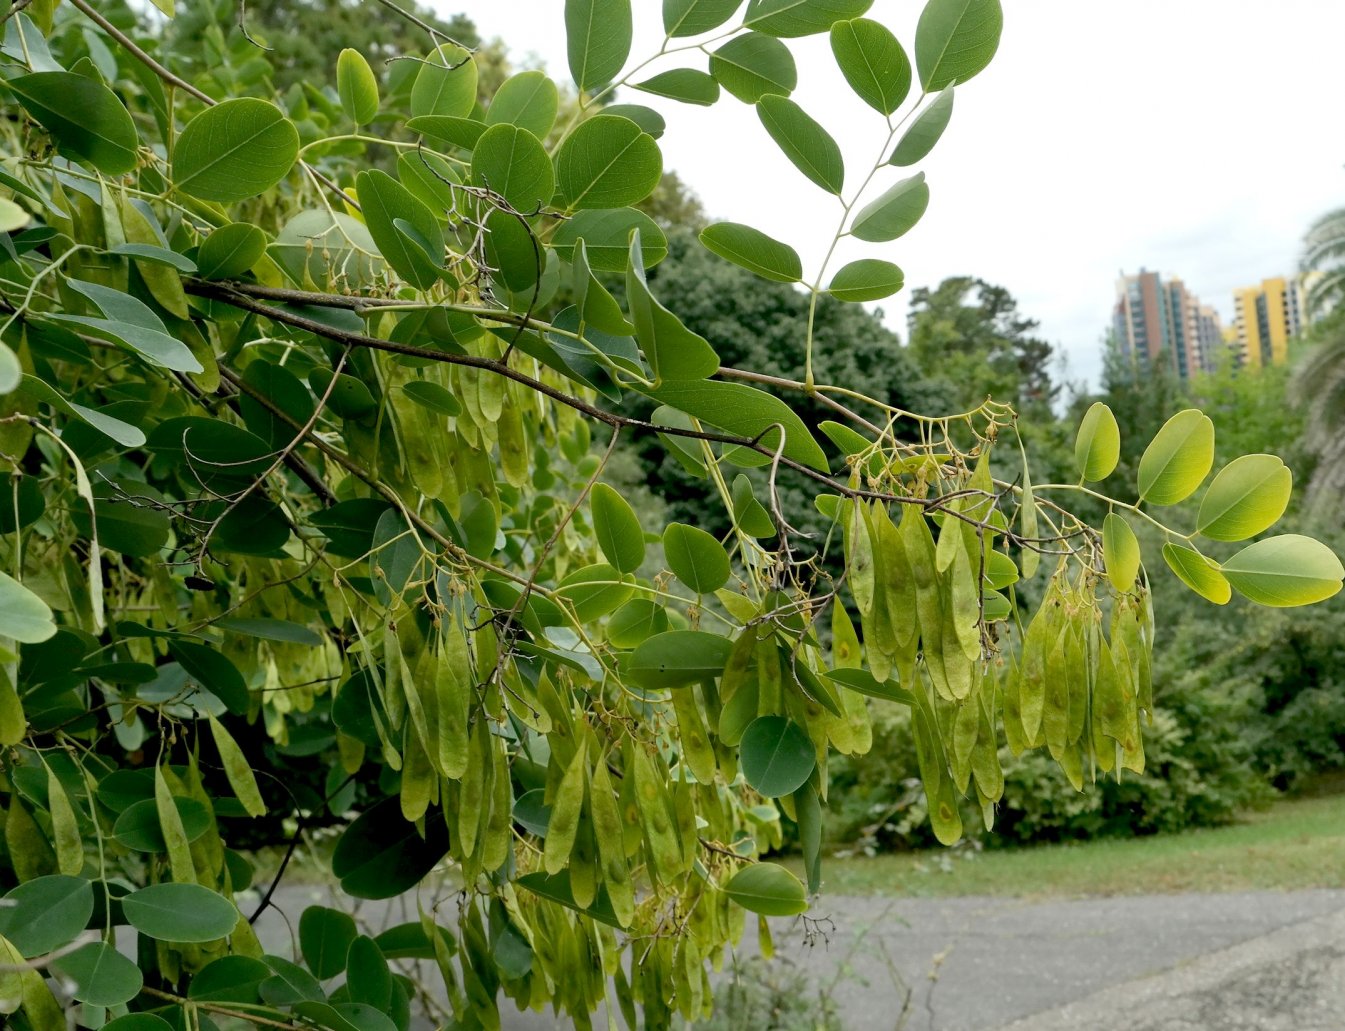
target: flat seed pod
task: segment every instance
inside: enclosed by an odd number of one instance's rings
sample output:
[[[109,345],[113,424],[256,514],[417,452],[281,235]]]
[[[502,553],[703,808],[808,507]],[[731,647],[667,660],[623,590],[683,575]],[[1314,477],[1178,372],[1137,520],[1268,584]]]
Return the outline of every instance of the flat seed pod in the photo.
[[[916,745],[917,757],[926,796],[931,825],[937,839],[944,845],[954,845],[962,836],[962,825],[954,782],[944,763],[942,750],[924,711],[917,709],[913,711],[912,726]]]
[[[437,754],[437,763],[442,775],[455,780],[463,776],[467,766],[471,687],[469,682],[468,659],[465,636],[457,623],[447,623],[443,629],[439,659],[434,668],[435,711],[437,728],[434,737]]]
[[[1040,732],[1044,713],[1046,689],[1046,664],[1050,648],[1054,642],[1050,627],[1049,601],[1037,615],[1030,626],[1023,645],[1021,676],[1017,700],[1024,740],[1029,747],[1033,747]]]
[[[634,918],[635,904],[633,884],[626,857],[623,828],[617,797],[612,784],[606,761],[599,761],[594,768],[590,784],[590,802],[593,825],[601,867],[602,881],[617,917],[623,927],[629,927]]]
[[[699,783],[710,784],[714,782],[716,766],[715,752],[710,741],[701,706],[693,687],[684,690],[671,692],[672,703],[678,726],[678,738],[682,751],[682,760]]]
[[[211,732],[229,783],[239,801],[250,816],[257,817],[265,814],[266,810],[251,766],[233,738],[218,720],[211,716],[210,721]]]
[[[84,865],[84,849],[81,835],[73,807],[64,787],[52,769],[47,767],[47,786],[48,808],[52,824],[52,834],[60,873],[69,876],[79,875]]]
[[[575,752],[566,769],[555,797],[551,801],[551,814],[543,855],[545,868],[548,874],[557,874],[568,865],[582,813],[587,775],[587,756],[581,746]]]
[[[1045,669],[1045,689],[1042,727],[1047,747],[1052,757],[1058,761],[1068,745],[1070,726],[1070,673],[1068,659],[1068,648],[1071,635],[1069,622],[1065,622],[1061,627],[1047,654]]]
[[[845,525],[845,544],[847,577],[853,597],[862,619],[872,613],[875,586],[873,548],[864,501],[855,498],[850,504],[850,513]]]
[[[953,777],[959,792],[966,793],[971,772],[971,757],[979,733],[980,715],[980,707],[976,699],[969,699],[954,708],[952,723],[951,753]]]
[[[161,833],[165,842],[173,881],[182,884],[195,884],[197,880],[195,868],[192,860],[189,841],[182,818],[166,780],[162,766],[155,766],[155,800]]]
[[[669,883],[679,875],[683,861],[682,847],[676,832],[666,778],[658,775],[653,760],[643,748],[637,745],[633,750],[636,793],[651,872],[658,881]]]
[[[1069,715],[1066,737],[1067,744],[1072,746],[1081,740],[1086,728],[1090,689],[1090,671],[1088,666],[1083,633],[1079,625],[1071,624],[1066,644],[1065,671],[1068,681],[1068,699]]]
[[[486,778],[489,760],[488,746],[485,740],[489,733],[486,728],[484,719],[478,719],[471,730],[469,742],[469,758],[466,770],[460,782],[457,812],[459,832],[455,844],[462,857],[471,857],[475,850],[484,807],[486,803]]]
[[[572,892],[576,905],[582,909],[588,909],[596,899],[599,877],[599,860],[593,825],[589,812],[589,808],[586,804],[581,812],[575,835],[574,845],[568,861],[568,870]],[[587,782],[587,769],[585,778]]]

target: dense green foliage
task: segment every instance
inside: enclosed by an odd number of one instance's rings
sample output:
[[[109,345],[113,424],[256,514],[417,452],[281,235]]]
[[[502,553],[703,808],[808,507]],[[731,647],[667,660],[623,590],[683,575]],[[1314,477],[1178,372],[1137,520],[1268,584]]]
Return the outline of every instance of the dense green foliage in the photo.
[[[6,15],[0,270],[0,444],[11,502],[0,526],[0,731],[3,813],[0,999],[11,1026],[40,1031],[75,1023],[124,1031],[240,1016],[264,1026],[406,1031],[415,984],[390,963],[432,962],[450,1027],[499,1027],[501,1001],[558,1011],[582,1027],[603,999],[654,1029],[707,1012],[709,973],[749,919],[803,913],[822,884],[822,827],[833,756],[871,750],[870,698],[906,706],[933,835],[959,840],[965,798],[989,827],[1006,787],[1000,754],[1045,749],[1075,788],[1146,766],[1156,619],[1145,557],[1215,604],[1237,594],[1277,608],[1315,603],[1338,593],[1345,571],[1327,547],[1304,535],[1265,535],[1289,501],[1282,463],[1215,466],[1215,428],[1200,411],[1178,412],[1147,441],[1132,479],[1139,504],[1106,492],[1122,445],[1105,405],[1086,415],[1067,478],[1034,472],[1010,402],[989,400],[948,416],[913,411],[882,333],[850,349],[842,306],[899,290],[902,270],[877,256],[809,274],[792,246],[734,222],[704,226],[699,239],[716,258],[798,293],[759,295],[797,344],[784,363],[712,316],[716,299],[678,290],[705,314],[702,333],[669,309],[668,236],[643,210],[662,180],[661,118],[643,105],[603,106],[613,90],[754,105],[763,131],[804,180],[844,200],[836,231],[876,245],[903,236],[930,204],[925,177],[873,169],[874,190],[847,195],[841,151],[822,123],[788,97],[798,77],[788,40],[821,33],[900,168],[924,155],[946,123],[948,91],[979,74],[996,52],[1003,17],[997,0],[928,0],[909,57],[862,0],[669,0],[662,75],[633,62],[630,0],[566,0],[563,17],[577,102],[537,70],[484,87],[492,65],[431,24],[385,76],[355,47],[287,86],[256,43],[208,24],[218,8],[179,35],[171,0],[148,22],[120,3],[40,0]],[[252,930],[285,866],[250,915],[237,909],[257,843],[297,842],[317,824],[333,825],[332,899],[299,915],[297,956],[266,956]],[[606,478],[618,444],[652,432],[706,479],[730,521],[648,525]],[[369,938],[344,904],[404,895],[418,918]],[[761,858],[782,839],[781,814],[798,825],[806,876]],[[821,514],[808,538],[787,516],[785,474]],[[1109,507],[1102,532],[1069,506]],[[138,942],[134,961],[115,950],[118,928]],[[1019,398],[1044,388],[1020,368]]]

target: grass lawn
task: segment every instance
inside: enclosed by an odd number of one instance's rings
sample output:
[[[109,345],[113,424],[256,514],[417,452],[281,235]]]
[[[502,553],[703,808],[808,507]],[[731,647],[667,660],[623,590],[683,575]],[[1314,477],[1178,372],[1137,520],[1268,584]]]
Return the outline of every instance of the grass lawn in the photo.
[[[1252,814],[1236,825],[1163,836],[975,852],[969,848],[841,859],[827,857],[823,862],[824,891],[836,894],[930,896],[975,895],[1065,897],[1173,892],[1345,887],[1345,794],[1280,800],[1265,812]]]

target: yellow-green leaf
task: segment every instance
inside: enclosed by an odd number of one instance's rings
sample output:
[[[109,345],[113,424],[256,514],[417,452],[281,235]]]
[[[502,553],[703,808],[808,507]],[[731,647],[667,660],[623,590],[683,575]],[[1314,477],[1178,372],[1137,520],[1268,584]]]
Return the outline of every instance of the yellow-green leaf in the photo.
[[[1223,571],[1231,585],[1252,602],[1273,607],[1290,607],[1316,603],[1327,599],[1340,592],[1345,574],[1341,561],[1327,546],[1312,538],[1294,533],[1265,539],[1248,546],[1223,564]]]
[[[79,875],[84,865],[84,851],[81,833],[71,802],[62,784],[52,769],[47,767],[48,808],[51,818],[55,849],[60,873],[69,876]]]
[[[1214,424],[1208,417],[1197,409],[1188,409],[1176,414],[1164,424],[1146,449],[1139,463],[1137,479],[1140,499],[1167,506],[1182,501],[1197,489],[1211,468],[1214,457]]]
[[[261,797],[252,768],[234,739],[223,725],[212,715],[209,720],[213,739],[220,754],[226,776],[235,795],[251,817],[265,815],[266,807]]]
[[[767,280],[788,283],[798,282],[802,276],[802,261],[794,248],[751,227],[737,223],[723,222],[709,226],[699,234],[701,242],[715,254]]]
[[[1112,473],[1118,463],[1120,439],[1118,423],[1109,407],[1101,402],[1096,402],[1089,408],[1082,421],[1076,438],[1075,449],[1076,467],[1085,481],[1093,482],[1103,480]]]
[[[379,110],[379,92],[377,80],[366,59],[357,50],[346,48],[339,54],[337,62],[337,80],[338,92],[344,112],[357,126],[372,122]]]
[[[749,911],[767,916],[789,916],[804,912],[808,909],[806,892],[803,884],[790,871],[774,863],[757,863],[739,870],[724,887],[725,893],[736,903]]]
[[[1121,516],[1113,512],[1106,516],[1103,523],[1103,549],[1108,578],[1117,592],[1128,593],[1134,586],[1141,563],[1141,554],[1139,542],[1128,522]]]
[[[1233,541],[1245,540],[1269,528],[1282,516],[1288,505],[1292,491],[1292,473],[1278,456],[1266,454],[1254,454],[1240,457],[1227,465],[1218,473],[1206,492],[1201,504],[1197,521],[1198,530],[1205,536],[1216,540]]]
[[[1221,605],[1225,604],[1231,599],[1231,585],[1214,562],[1192,549],[1166,542],[1163,547],[1163,557],[1174,574],[1190,589],[1213,603]]]

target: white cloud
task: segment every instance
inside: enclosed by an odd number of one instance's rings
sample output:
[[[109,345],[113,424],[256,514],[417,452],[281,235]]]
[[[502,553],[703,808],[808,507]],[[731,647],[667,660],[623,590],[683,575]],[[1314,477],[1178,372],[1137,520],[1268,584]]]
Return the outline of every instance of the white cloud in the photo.
[[[1006,27],[999,55],[983,75],[960,88],[951,127],[924,167],[932,188],[931,210],[903,240],[878,246],[844,243],[837,256],[879,255],[902,265],[913,285],[932,284],[951,274],[972,274],[1009,287],[1046,337],[1063,347],[1075,376],[1097,377],[1099,338],[1108,322],[1117,272],[1144,266],[1179,275],[1205,300],[1230,315],[1232,288],[1292,270],[1303,231],[1314,216],[1345,199],[1345,137],[1340,134],[1339,40],[1345,37],[1345,4],[1332,0],[1006,0]],[[727,96],[708,111],[630,92],[624,96],[662,110],[670,125],[662,143],[668,166],[679,171],[715,216],[747,222],[795,244],[814,273],[841,215],[839,204],[803,179],[777,152],[750,109]],[[864,176],[887,132],[881,119],[848,92],[823,37],[792,42],[802,77],[795,99],[827,125],[843,146],[851,190]],[[537,54],[558,79],[567,76],[561,0],[436,0],[441,11],[468,13],[486,36],[502,35],[516,52]],[[910,51],[920,4],[907,0],[876,0],[869,15],[891,26]],[[658,0],[635,0],[638,58],[657,51],[661,41]],[[895,298],[883,304],[890,323],[903,331],[906,305]],[[666,58],[650,70],[705,63],[694,52]],[[875,182],[879,186],[908,173],[886,168]]]

